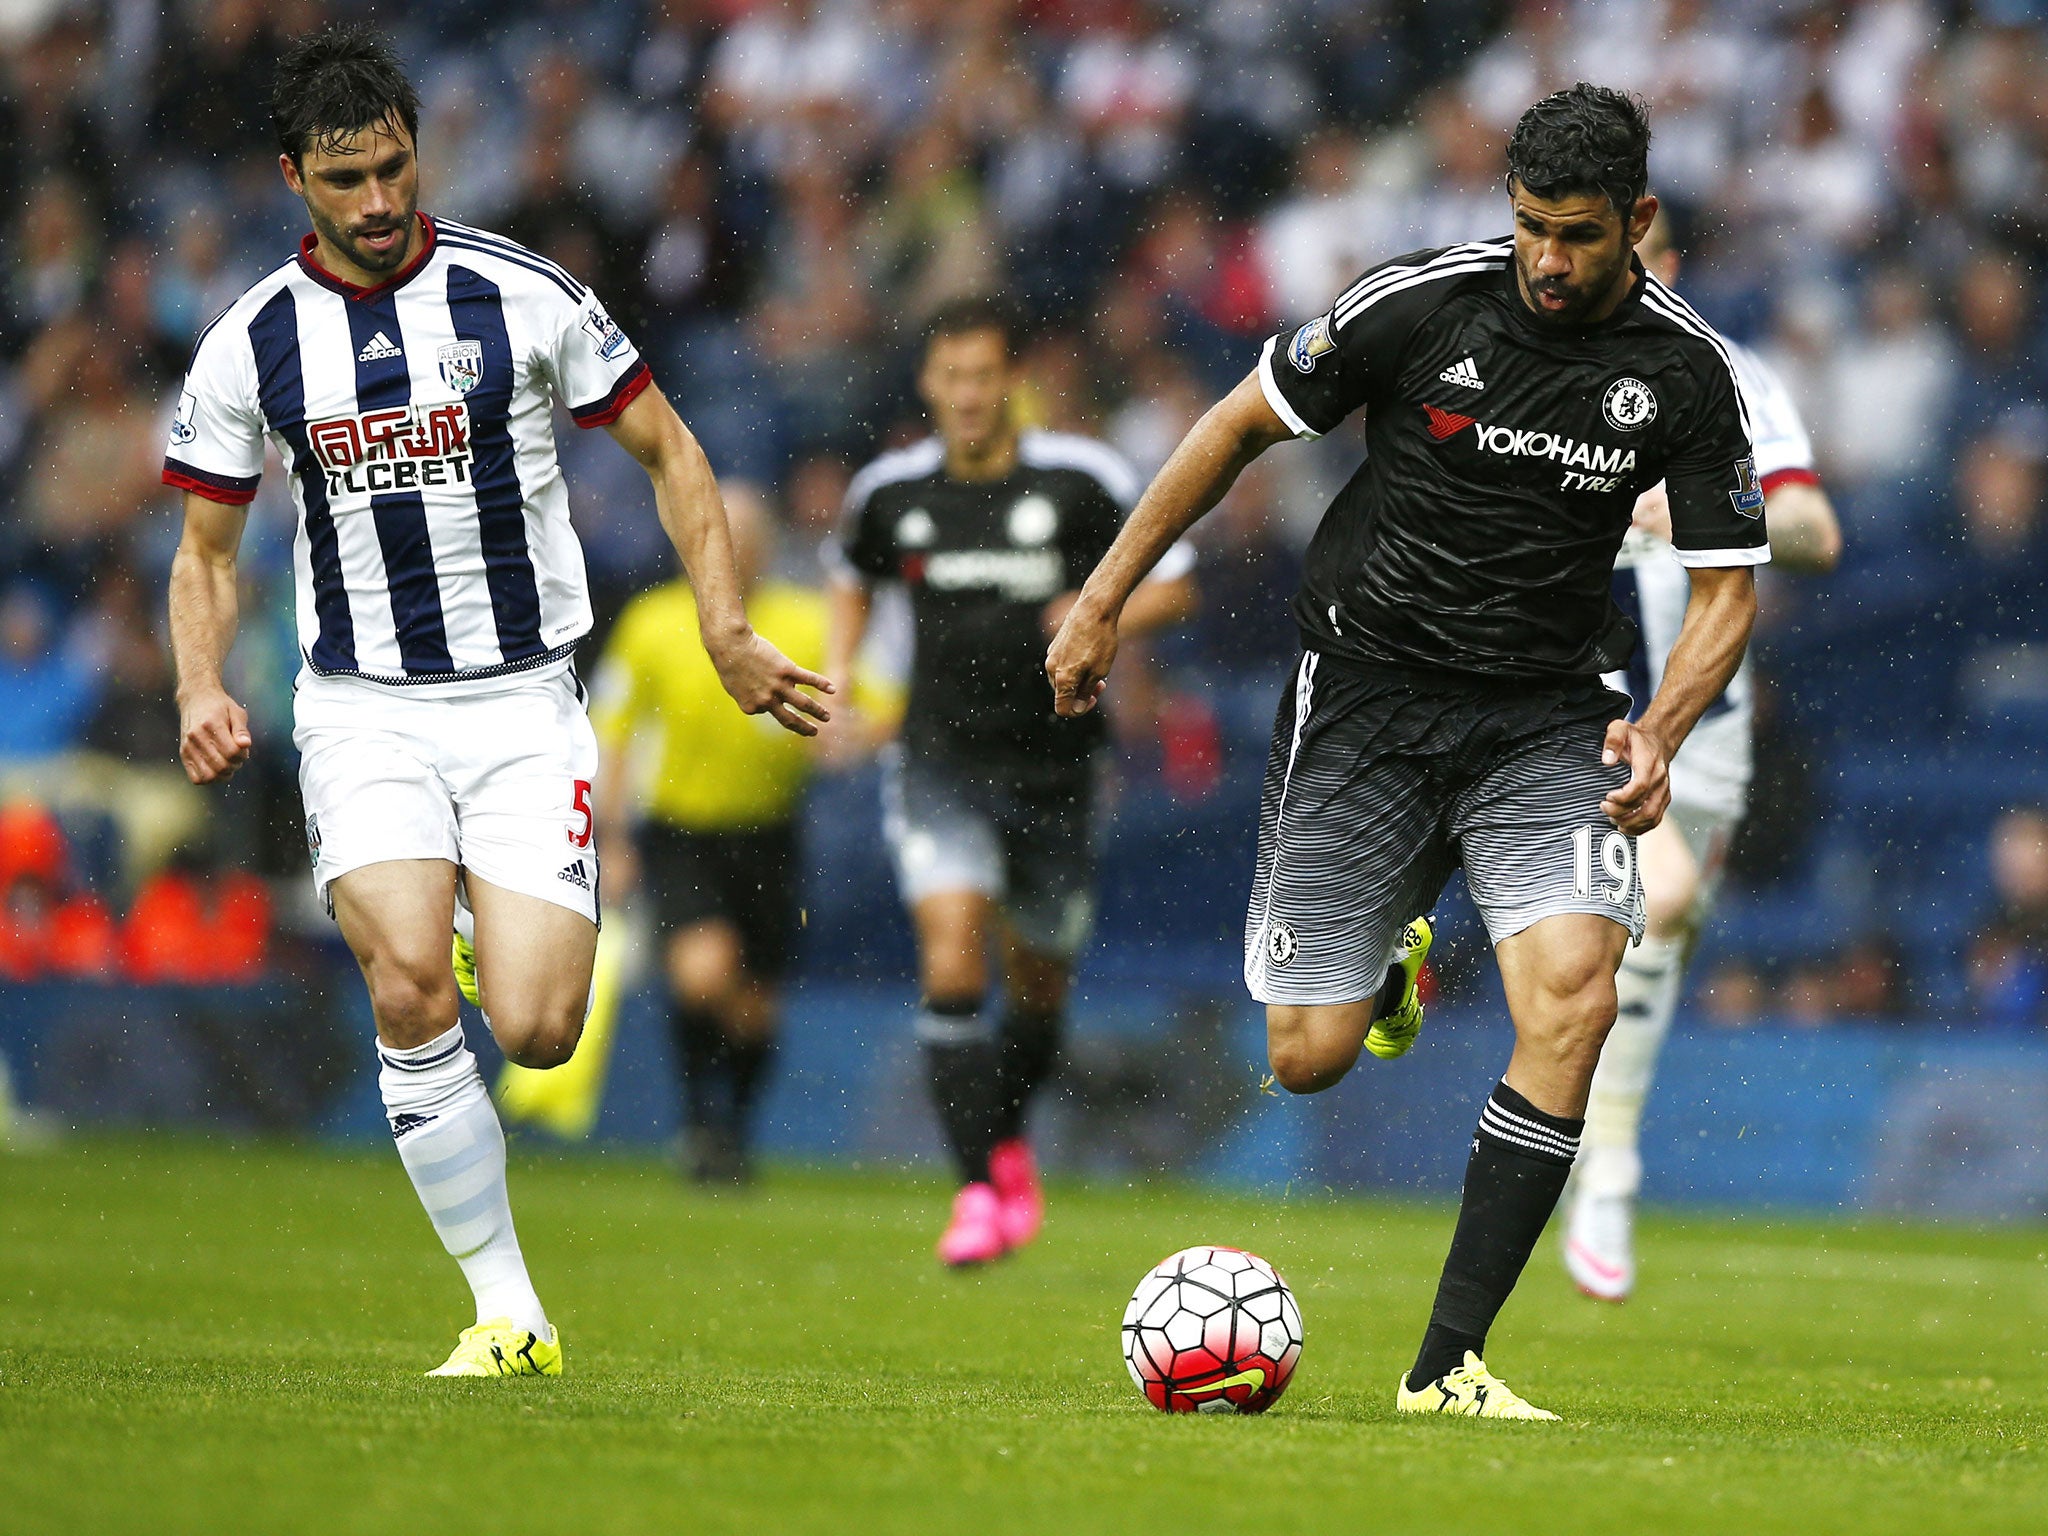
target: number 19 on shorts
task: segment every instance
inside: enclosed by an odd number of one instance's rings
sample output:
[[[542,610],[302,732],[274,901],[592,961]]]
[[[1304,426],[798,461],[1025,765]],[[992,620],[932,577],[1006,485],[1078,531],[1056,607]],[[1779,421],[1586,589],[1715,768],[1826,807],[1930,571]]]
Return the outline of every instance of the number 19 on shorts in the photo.
[[[1602,899],[1619,906],[1632,906],[1635,869],[1635,850],[1629,838],[1619,830],[1609,830],[1599,838],[1599,873],[1604,875],[1599,892]],[[1577,898],[1583,900],[1593,897],[1596,877],[1594,847],[1597,829],[1582,825],[1571,833],[1574,862],[1574,891]]]

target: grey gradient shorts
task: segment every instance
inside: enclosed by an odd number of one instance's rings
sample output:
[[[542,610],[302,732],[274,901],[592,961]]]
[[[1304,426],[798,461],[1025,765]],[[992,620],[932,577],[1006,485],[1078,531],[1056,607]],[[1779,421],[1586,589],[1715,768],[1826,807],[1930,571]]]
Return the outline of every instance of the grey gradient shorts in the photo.
[[[1313,652],[1305,653],[1278,712],[1263,794],[1256,875],[1246,926],[1244,978],[1254,998],[1266,1003],[1317,1004],[1359,1001],[1377,992],[1405,923],[1432,908],[1452,870],[1460,866],[1495,944],[1551,915],[1582,911],[1609,917],[1640,939],[1645,915],[1634,840],[1616,830],[1599,808],[1602,798],[1627,780],[1627,768],[1600,762],[1606,725],[1626,712],[1628,699],[1596,682],[1444,682],[1335,664]]]

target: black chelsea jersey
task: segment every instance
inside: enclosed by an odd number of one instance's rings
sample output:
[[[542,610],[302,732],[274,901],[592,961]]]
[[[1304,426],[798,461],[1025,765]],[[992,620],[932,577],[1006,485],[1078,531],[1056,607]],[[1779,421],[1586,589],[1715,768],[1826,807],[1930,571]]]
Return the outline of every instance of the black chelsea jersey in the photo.
[[[849,488],[839,546],[845,560],[866,579],[902,581],[910,595],[916,645],[902,739],[912,751],[938,754],[1021,785],[1065,783],[1085,774],[1104,731],[1100,710],[1072,719],[1057,716],[1044,664],[1049,641],[1041,617],[1051,598],[1080,587],[1112,543],[1139,488],[1134,473],[1114,451],[1088,438],[1029,429],[1020,434],[1016,468],[1002,481],[961,481],[946,475],[943,445],[935,438],[881,457],[857,474]]]
[[[1321,317],[1266,341],[1258,372],[1267,402],[1299,437],[1318,437],[1363,405],[1368,457],[1332,501],[1311,543],[1294,615],[1311,649],[1368,664],[1499,677],[1587,676],[1623,665],[1635,639],[1610,597],[1612,567],[1639,493],[1666,481],[1677,557],[1687,566],[1733,566],[1768,561],[1763,494],[1753,466],[1747,416],[1723,342],[1686,303],[1636,265],[1637,280],[1616,313],[1591,328],[1551,329],[1529,312],[1516,287],[1511,236],[1401,256],[1366,273]]]

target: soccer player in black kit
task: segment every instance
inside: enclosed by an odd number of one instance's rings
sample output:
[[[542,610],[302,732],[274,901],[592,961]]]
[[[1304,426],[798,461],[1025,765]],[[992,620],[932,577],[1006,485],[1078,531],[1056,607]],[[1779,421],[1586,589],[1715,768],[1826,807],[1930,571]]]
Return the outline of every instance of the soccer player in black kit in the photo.
[[[1322,316],[1268,341],[1257,369],[1198,423],[1160,472],[1070,612],[1046,662],[1060,711],[1084,714],[1098,697],[1116,651],[1118,607],[1149,567],[1264,449],[1288,437],[1316,437],[1363,407],[1369,456],[1325,513],[1293,606],[1305,649],[1276,721],[1246,940],[1246,981],[1267,1008],[1270,1063],[1281,1084],[1301,1094],[1330,1087],[1352,1068],[1387,994],[1404,993],[1396,948],[1410,915],[1427,909],[1458,864],[1489,927],[1516,1035],[1505,1073],[1479,1111],[1457,1224],[1419,1356],[1396,1390],[1400,1410],[1553,1419],[1508,1389],[1483,1363],[1487,1336],[1556,1202],[1576,1153],[1592,1074],[1616,1011],[1615,969],[1644,920],[1633,842],[1664,813],[1669,758],[1736,671],[1755,616],[1754,566],[1769,558],[1744,409],[1724,347],[1708,325],[1632,256],[1657,209],[1645,191],[1649,128],[1638,100],[1584,83],[1534,104],[1517,124],[1506,154],[1512,236],[1402,256],[1367,273]],[[1691,601],[1661,687],[1635,724],[1598,674],[1621,664],[1635,640],[1610,599],[1610,572],[1638,494],[1665,480],[1677,553],[1691,575]]]
[[[1092,924],[1095,864],[1093,812],[1103,721],[1060,717],[1045,691],[1043,650],[1087,574],[1108,549],[1140,483],[1114,451],[1082,436],[1016,428],[1011,407],[1019,336],[1017,320],[1000,301],[972,296],[948,303],[929,323],[918,383],[937,436],[878,458],[852,480],[836,558],[830,655],[851,659],[866,629],[873,584],[897,580],[910,592],[916,653],[902,734],[885,759],[885,829],[919,944],[922,1001],[917,1020],[933,1095],[963,1183],[937,1252],[950,1265],[985,1263],[1031,1241],[1044,1207],[1024,1119],[1033,1096],[1055,1067],[1073,961]],[[1183,618],[1195,602],[1190,551],[1170,549],[1124,608],[1125,632],[1139,632]],[[988,950],[1000,938],[1008,997],[999,1013],[990,1000]]]

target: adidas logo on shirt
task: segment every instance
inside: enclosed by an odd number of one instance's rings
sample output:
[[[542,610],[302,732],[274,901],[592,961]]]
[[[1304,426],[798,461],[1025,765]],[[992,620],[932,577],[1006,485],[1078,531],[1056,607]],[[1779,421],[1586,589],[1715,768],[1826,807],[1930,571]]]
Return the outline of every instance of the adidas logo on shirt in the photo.
[[[402,355],[401,350],[381,329],[368,341],[358,355],[357,362],[367,362],[397,357]]]
[[[1442,381],[1475,390],[1482,390],[1485,386],[1478,374],[1474,360],[1469,356],[1462,361],[1443,371],[1439,376]]]
[[[579,859],[569,866],[558,872],[558,878],[586,891],[591,888],[588,874],[583,860]]]

